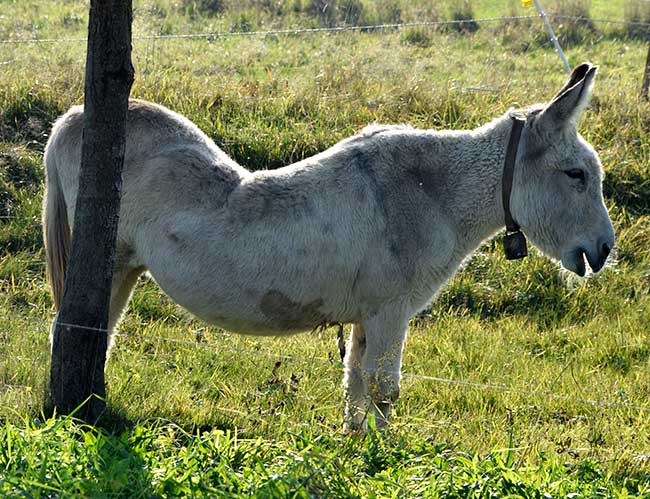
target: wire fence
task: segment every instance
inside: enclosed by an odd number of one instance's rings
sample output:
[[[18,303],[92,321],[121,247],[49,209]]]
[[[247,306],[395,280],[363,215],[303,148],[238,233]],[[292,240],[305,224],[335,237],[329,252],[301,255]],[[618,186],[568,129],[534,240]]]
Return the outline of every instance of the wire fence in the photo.
[[[583,398],[547,391],[514,387],[499,383],[486,383],[429,375],[406,372],[401,372],[402,378],[454,386],[456,387],[515,394],[530,398],[557,400],[606,409],[622,409],[639,412],[650,412],[650,406],[645,406],[617,401],[612,397],[608,400],[603,400]],[[183,339],[149,335],[135,332],[115,332],[114,337],[118,338],[143,340],[165,344],[180,345],[200,349],[206,349],[215,353],[244,354],[252,357],[306,364],[326,366],[334,368],[342,374],[343,364],[332,357],[307,357],[298,355],[278,353],[270,350],[245,348],[222,343],[218,346],[202,341],[192,341]],[[0,316],[0,320],[10,320],[37,323],[45,329],[55,325],[46,319],[13,314]],[[110,334],[107,329],[74,324],[57,321],[57,325],[67,328]],[[31,391],[36,387],[25,385],[14,385],[3,383],[0,387],[6,387]],[[218,331],[217,336],[228,337],[227,333]],[[401,374],[389,372],[385,374]],[[44,359],[39,357],[39,362]]]
[[[518,16],[507,16],[450,20],[409,22],[361,25],[348,25],[329,27],[276,29],[269,30],[231,31],[200,33],[159,34],[135,35],[131,38],[135,41],[158,40],[200,39],[213,40],[235,37],[261,37],[287,35],[332,34],[350,32],[373,32],[391,30],[398,30],[406,28],[425,27],[460,26],[472,23],[480,24],[503,23],[513,23],[528,20],[540,19],[541,15],[522,15]],[[548,18],[579,23],[592,22],[598,24],[626,25],[650,28],[650,22],[643,21],[607,19],[595,19],[577,16],[547,13]],[[86,37],[71,37],[69,38],[20,38],[0,39],[0,44],[49,44],[86,42]]]
[[[528,16],[518,16],[483,18],[463,20],[428,21],[401,23],[394,23],[367,25],[350,25],[329,27],[307,28],[296,28],[269,30],[235,31],[179,34],[159,34],[135,35],[131,38],[135,41],[142,40],[167,40],[190,39],[202,39],[215,40],[220,38],[241,37],[259,37],[279,35],[302,35],[324,33],[336,33],[360,31],[365,32],[401,29],[409,27],[432,27],[450,25],[458,25],[471,22],[483,23],[508,22],[536,18],[537,16],[526,15]],[[25,44],[86,42],[86,37],[74,37],[72,38],[56,38],[40,39],[36,38],[26,39],[8,39],[0,40],[0,44]]]
[[[485,25],[512,24],[526,21],[527,26],[543,26],[533,22],[541,18],[542,14],[487,17],[479,17],[468,19],[440,20],[375,24],[346,25],[329,27],[305,28],[300,27],[284,29],[225,31],[218,31],[205,33],[151,34],[135,34],[133,41],[148,41],[153,42],[169,40],[203,40],[212,41],[233,37],[261,37],[285,35],[334,34],[346,32],[391,32],[407,28],[429,28],[470,25],[468,24]],[[650,29],[650,22],[618,19],[588,18],[572,15],[547,13],[543,15],[553,20],[580,23],[596,23],[631,26]],[[85,42],[86,37],[37,38],[16,38],[0,39],[0,45],[39,44],[49,44]],[[452,90],[491,93],[497,93],[503,90],[490,81],[486,84],[474,82],[459,83],[452,85]],[[152,45],[147,47],[141,63],[143,77],[150,71],[150,65],[158,64],[156,52],[160,51]],[[303,67],[283,65],[279,67],[249,67],[246,71],[262,70],[286,73],[305,71]],[[12,54],[11,59],[0,63],[8,65],[20,65],[20,58]],[[285,96],[263,95],[263,101],[287,100]],[[319,95],[319,100],[340,100],[343,96],[338,95]],[[545,42],[540,38],[535,41],[542,46],[557,43],[553,36]],[[237,99],[259,101],[261,97],[255,96],[239,95]],[[261,116],[260,119],[267,120],[272,118]],[[558,54],[562,59],[561,49],[557,50]],[[565,63],[565,68],[569,66]]]
[[[200,40],[211,42],[236,37],[260,38],[277,36],[332,35],[349,32],[366,33],[389,33],[411,28],[429,28],[433,29],[449,27],[459,29],[468,25],[514,25],[522,23],[529,28],[543,29],[543,23],[537,21],[550,19],[559,22],[568,22],[592,26],[596,24],[625,26],[650,33],[650,22],[640,20],[593,18],[540,11],[539,14],[481,17],[461,19],[372,24],[347,24],[338,26],[307,28],[301,27],[281,29],[216,31],[201,33],[154,33],[134,34],[134,47],[140,42],[152,42],[141,48],[145,53],[133,56],[139,63],[143,80],[169,56],[172,62],[178,54],[166,54],[165,41]],[[301,74],[314,68],[300,64],[282,64],[276,67],[271,63],[256,65],[246,60],[229,59],[218,63],[225,74],[231,71],[253,78],[277,78],[279,74],[284,75]],[[485,74],[477,82],[475,77],[464,75],[455,82],[452,73],[447,77],[451,82],[450,90],[465,92],[497,94],[505,89],[494,81],[495,80],[487,62]],[[19,37],[0,39],[0,47],[12,45],[50,45],[86,42],[86,37],[32,38]],[[553,46],[568,72],[569,66],[556,37],[551,31],[548,37],[535,36],[534,43],[541,47]],[[289,95],[236,95],[237,100],[266,103],[291,100]],[[14,51],[0,66],[21,66],[21,54]],[[318,92],[318,101],[345,101],[343,94],[329,95],[324,92]],[[600,85],[606,84],[620,89],[618,78],[612,73],[610,81],[603,81]],[[273,117],[260,113],[259,120],[272,121]],[[165,72],[171,67],[164,62],[162,68]],[[239,62],[241,71],[234,68]],[[159,48],[157,42],[164,42]],[[76,63],[82,64],[81,57]],[[350,99],[357,97],[350,94]],[[630,87],[625,91],[633,91]]]

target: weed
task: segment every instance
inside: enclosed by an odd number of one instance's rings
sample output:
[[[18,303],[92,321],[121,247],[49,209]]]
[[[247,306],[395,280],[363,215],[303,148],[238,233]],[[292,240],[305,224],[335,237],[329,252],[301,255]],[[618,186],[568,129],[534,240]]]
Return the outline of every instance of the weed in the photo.
[[[598,33],[590,15],[591,0],[557,0],[548,10],[557,16],[567,16],[565,17],[555,17],[555,30],[559,41],[563,46],[581,44],[584,40],[593,38]]]
[[[336,0],[306,0],[307,4],[303,4],[304,11],[310,16],[317,18],[322,26],[333,26],[337,19],[337,7]]]
[[[229,30],[232,32],[240,32],[245,33],[253,31],[255,28],[254,22],[251,18],[247,13],[242,12],[239,15],[231,25]]]
[[[480,26],[477,21],[474,20],[476,16],[472,7],[472,3],[468,0],[461,0],[463,1],[454,2],[450,17],[455,21],[459,21],[455,26],[456,30],[462,33],[472,33],[478,30]]]
[[[181,7],[185,14],[191,17],[208,16],[212,16],[220,14],[223,12],[225,7],[224,0],[182,0]]]
[[[380,24],[387,24],[402,23],[402,8],[398,0],[380,0],[376,2],[377,17],[376,21]]]
[[[430,35],[423,29],[418,29],[410,28],[405,30],[402,34],[401,40],[403,44],[415,46],[424,48],[430,46],[432,42]]]
[[[338,11],[338,15],[344,24],[355,26],[361,23],[364,13],[364,6],[361,0],[339,0]]]

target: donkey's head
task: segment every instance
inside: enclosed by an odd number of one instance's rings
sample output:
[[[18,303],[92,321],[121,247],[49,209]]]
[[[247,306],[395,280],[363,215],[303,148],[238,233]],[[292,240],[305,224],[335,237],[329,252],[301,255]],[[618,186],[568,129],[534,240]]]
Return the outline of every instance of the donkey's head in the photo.
[[[597,68],[586,62],[576,68],[568,81],[549,104],[530,110],[522,136],[517,157],[511,202],[513,214],[525,233],[537,247],[553,258],[559,259],[564,267],[581,276],[585,274],[585,258],[595,273],[602,268],[614,244],[614,231],[603,200],[602,189],[603,172],[597,153],[577,132],[578,121],[588,101]]]

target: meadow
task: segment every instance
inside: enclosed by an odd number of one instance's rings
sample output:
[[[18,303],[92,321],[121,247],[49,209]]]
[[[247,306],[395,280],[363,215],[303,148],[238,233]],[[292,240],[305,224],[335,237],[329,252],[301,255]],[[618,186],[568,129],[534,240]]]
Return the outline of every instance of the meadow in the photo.
[[[45,279],[40,217],[43,178],[42,153],[53,120],[82,99],[87,1],[0,0],[0,40],[0,73],[0,497],[482,497],[650,497],[650,113],[650,104],[639,97],[648,39],[648,26],[552,18],[571,65],[588,60],[600,66],[592,101],[579,130],[598,150],[606,172],[604,192],[618,238],[614,263],[595,278],[574,279],[535,250],[525,261],[505,261],[498,239],[486,243],[428,309],[411,322],[404,360],[402,388],[392,425],[386,431],[360,436],[343,433],[342,367],[333,329],[278,339],[234,335],[196,320],[164,296],[150,278],[141,278],[107,365],[108,413],[96,428],[42,411],[49,372],[48,333],[54,310]],[[533,15],[517,1],[437,2],[391,0],[285,1],[151,0],[134,2],[134,62],[136,77],[131,96],[160,103],[190,118],[236,160],[250,169],[276,168],[315,154],[371,123],[406,123],[426,129],[472,129],[513,107],[550,100],[567,76],[538,18],[354,31],[175,38],[185,33],[232,33],[348,25]],[[550,12],[604,19],[649,21],[650,13],[643,2],[606,1],[542,2]],[[38,39],[50,42],[14,43]]]

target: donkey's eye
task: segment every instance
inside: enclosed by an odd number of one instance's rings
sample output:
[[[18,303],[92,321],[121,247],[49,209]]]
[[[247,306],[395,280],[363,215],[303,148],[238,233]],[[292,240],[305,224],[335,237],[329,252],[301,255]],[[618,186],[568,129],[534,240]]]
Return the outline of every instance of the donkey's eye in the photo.
[[[568,177],[573,179],[577,179],[583,182],[585,181],[585,173],[583,170],[579,169],[568,169],[570,170],[565,170],[563,171]]]

